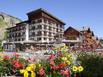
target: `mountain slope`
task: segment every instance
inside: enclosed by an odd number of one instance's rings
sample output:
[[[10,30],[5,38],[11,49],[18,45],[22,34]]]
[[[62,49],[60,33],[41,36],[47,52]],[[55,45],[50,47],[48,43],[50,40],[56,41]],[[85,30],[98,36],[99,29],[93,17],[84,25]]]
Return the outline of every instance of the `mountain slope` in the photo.
[[[16,25],[14,24],[21,22],[21,20],[15,17],[2,12],[0,12],[0,40],[3,40],[5,35],[6,29],[6,28],[11,27]]]

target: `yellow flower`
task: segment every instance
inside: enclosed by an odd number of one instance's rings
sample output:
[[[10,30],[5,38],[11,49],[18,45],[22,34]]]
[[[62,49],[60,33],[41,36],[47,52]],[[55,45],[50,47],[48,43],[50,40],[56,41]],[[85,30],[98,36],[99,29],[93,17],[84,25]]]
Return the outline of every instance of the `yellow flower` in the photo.
[[[68,59],[66,62],[69,66],[71,63]]]
[[[79,72],[83,71],[84,68],[82,66],[78,66],[78,70]]]
[[[68,54],[67,56],[68,58],[72,57],[72,54]]]
[[[32,69],[32,68],[28,66],[29,67],[26,67],[27,72],[28,71],[31,71]]]
[[[0,62],[1,61],[4,59],[0,58]]]
[[[38,64],[38,67],[41,67],[41,64]]]
[[[34,64],[29,64],[28,67],[30,67],[34,69],[36,68],[36,65]]]
[[[24,74],[24,77],[28,77],[29,75],[28,71],[23,69],[19,71],[21,72],[19,73]]]
[[[68,48],[65,44],[64,46],[64,49]]]
[[[74,57],[70,58],[74,61],[77,59]]]
[[[28,77],[29,75],[28,71],[25,71],[24,73],[24,77]]]
[[[77,66],[74,65],[72,68],[72,69],[75,73],[78,69]]]
[[[32,71],[32,67],[33,68],[37,66],[34,64],[29,64],[27,68],[26,66],[26,69],[24,69],[20,70],[20,73],[25,75],[22,77],[28,77],[29,75],[28,71],[29,72],[31,72],[30,76],[31,75],[30,77],[36,77],[36,75],[34,71]]]
[[[67,61],[67,57],[63,57],[61,58],[63,61]]]
[[[0,57],[3,57],[5,55],[1,53],[0,52]]]
[[[36,73],[32,71],[31,72],[31,77],[36,77]]]
[[[20,71],[21,74],[25,72],[27,70],[23,69],[21,70]]]

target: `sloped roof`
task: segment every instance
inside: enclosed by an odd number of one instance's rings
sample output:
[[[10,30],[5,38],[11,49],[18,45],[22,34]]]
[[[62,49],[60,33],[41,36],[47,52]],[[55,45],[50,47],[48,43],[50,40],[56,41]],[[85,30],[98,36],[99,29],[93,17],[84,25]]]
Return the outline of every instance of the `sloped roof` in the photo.
[[[79,30],[70,26],[71,27],[69,27],[63,32],[65,33],[71,28],[75,30],[81,34],[82,34]]]
[[[90,30],[90,27],[85,26],[87,27],[75,28],[70,26],[70,27],[67,28],[64,32],[64,33],[68,31],[68,29],[72,28],[73,29],[80,33],[81,35],[82,33],[82,31],[88,31],[89,30],[92,34],[92,36],[94,36],[94,32]]]
[[[38,9],[27,13],[27,15],[33,14],[39,12],[43,12],[48,15],[60,22],[65,25],[65,23],[61,20],[59,19],[55,16],[51,14],[44,9],[42,8],[40,8]]]

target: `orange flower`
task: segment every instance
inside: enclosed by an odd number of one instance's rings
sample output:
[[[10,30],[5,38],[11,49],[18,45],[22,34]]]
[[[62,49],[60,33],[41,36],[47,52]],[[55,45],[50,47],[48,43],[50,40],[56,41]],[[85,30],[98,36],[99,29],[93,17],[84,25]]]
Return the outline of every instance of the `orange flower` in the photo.
[[[51,65],[55,65],[54,61],[51,60],[50,63]]]

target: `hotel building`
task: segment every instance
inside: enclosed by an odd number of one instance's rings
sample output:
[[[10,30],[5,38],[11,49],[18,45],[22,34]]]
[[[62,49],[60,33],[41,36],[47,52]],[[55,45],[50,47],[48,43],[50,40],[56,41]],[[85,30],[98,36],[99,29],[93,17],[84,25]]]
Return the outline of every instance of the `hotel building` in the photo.
[[[95,36],[93,31],[91,31],[90,27],[84,27],[77,29],[78,28],[68,27],[64,32],[64,37],[65,39],[63,41],[66,45],[70,47],[79,48],[79,50],[84,49],[82,50],[86,49],[87,50],[96,49],[101,46],[100,45],[98,38],[96,37]]]
[[[24,21],[20,23],[17,23],[16,26],[12,26],[14,27],[7,28],[7,32],[8,34],[6,42],[4,44],[5,49],[9,49],[13,46],[12,45],[16,44],[14,45],[20,49],[22,49],[22,46],[25,46],[27,44],[35,46],[39,45],[37,44],[43,45],[52,43],[56,41],[56,39],[62,40],[63,38],[64,31],[64,27],[65,23],[56,17],[49,13],[45,10],[41,8],[36,10],[35,10],[28,13],[27,12],[28,20]]]

